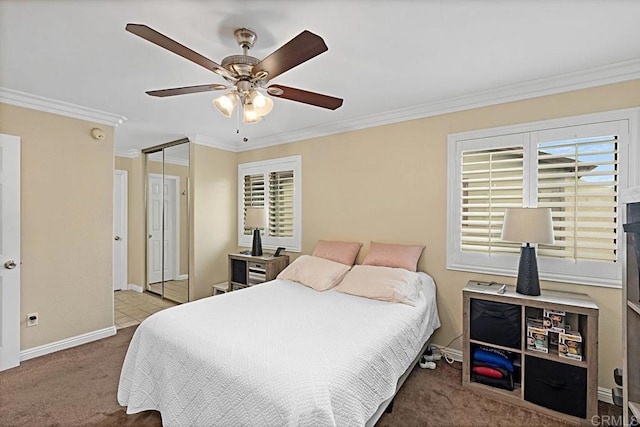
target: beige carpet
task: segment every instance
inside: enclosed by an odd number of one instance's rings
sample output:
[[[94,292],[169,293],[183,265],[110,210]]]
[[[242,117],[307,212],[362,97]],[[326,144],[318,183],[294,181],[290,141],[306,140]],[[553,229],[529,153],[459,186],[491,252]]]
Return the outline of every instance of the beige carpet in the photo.
[[[161,426],[161,419],[158,413],[153,411],[127,416],[124,409],[119,406],[116,399],[120,370],[127,348],[135,327],[120,329],[116,336],[24,362],[19,367],[0,373],[0,426]],[[382,427],[393,426],[563,426],[571,425],[535,412],[489,399],[462,388],[460,364],[450,366],[440,361],[435,371],[415,369],[397,396],[392,414],[385,414],[378,424]],[[619,414],[618,410],[611,405],[600,403],[600,414]]]

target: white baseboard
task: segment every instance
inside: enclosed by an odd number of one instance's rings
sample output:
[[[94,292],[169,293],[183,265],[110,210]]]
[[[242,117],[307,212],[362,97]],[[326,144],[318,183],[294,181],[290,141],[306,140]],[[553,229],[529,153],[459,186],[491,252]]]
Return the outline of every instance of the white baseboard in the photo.
[[[143,289],[141,286],[134,284],[128,284],[127,289],[130,290],[140,293],[144,292],[143,291]]]
[[[179,274],[176,280],[187,280],[188,278],[188,274],[181,274],[180,276]]]
[[[448,355],[452,359],[457,362],[461,362],[462,364],[463,359],[463,355],[462,351],[456,349],[440,347],[441,346],[433,345],[438,348],[443,356],[444,358],[444,354]]]
[[[611,389],[604,388],[602,387],[598,387],[598,391],[597,396],[598,394],[598,400],[601,401],[606,402],[604,403],[614,404],[613,400],[612,395]]]
[[[458,362],[462,362],[463,358],[463,354],[461,350],[454,349],[450,348],[445,348],[434,344],[434,346],[439,348],[442,354],[447,354],[449,357]],[[611,389],[606,388],[602,387],[598,387],[597,394],[598,400],[606,403],[613,404],[611,393]]]
[[[114,325],[110,327],[69,338],[32,348],[24,350],[20,352],[20,361],[24,361],[62,350],[70,348],[87,343],[112,336],[116,334],[116,329]]]

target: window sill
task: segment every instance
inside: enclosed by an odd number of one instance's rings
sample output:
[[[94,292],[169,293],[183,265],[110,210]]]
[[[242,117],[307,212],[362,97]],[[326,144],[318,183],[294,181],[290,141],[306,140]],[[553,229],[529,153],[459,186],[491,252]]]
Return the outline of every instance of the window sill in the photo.
[[[539,270],[539,280],[546,281],[570,284],[622,289],[622,281],[617,279],[606,279],[589,277],[585,277],[546,272]],[[461,271],[502,276],[517,278],[517,270],[486,266],[473,266],[462,264],[448,263],[445,269],[455,271]]]

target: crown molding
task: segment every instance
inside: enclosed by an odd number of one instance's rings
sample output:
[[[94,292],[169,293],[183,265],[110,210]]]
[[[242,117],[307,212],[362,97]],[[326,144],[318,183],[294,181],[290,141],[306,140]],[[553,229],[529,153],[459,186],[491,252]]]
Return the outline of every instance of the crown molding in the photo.
[[[121,151],[117,151],[115,152],[115,156],[127,158],[137,158],[140,154],[140,150],[136,149],[128,149],[130,150]]]
[[[150,161],[161,163],[163,162],[167,164],[172,164],[182,166],[189,166],[189,159],[182,158],[173,156],[162,155],[162,152],[155,152],[153,153],[147,154],[147,159]]]
[[[11,89],[0,87],[0,102],[17,106],[79,119],[95,123],[116,127],[126,121],[126,117],[65,102],[56,100]]]
[[[617,63],[535,80],[432,102],[371,115],[293,131],[268,136],[260,139],[260,142],[248,144],[236,144],[236,151],[247,151],[287,143],[390,124],[500,104],[528,99],[637,79],[640,79],[640,58]]]
[[[186,166],[187,168],[190,164],[188,159],[179,158],[177,157],[165,156],[164,160],[166,164],[167,163],[182,166]]]
[[[217,138],[212,137],[200,134],[188,134],[187,137],[190,141],[196,144],[203,145],[227,151],[238,152],[238,145],[234,142]]]
[[[165,163],[173,164],[181,166],[189,166],[189,159],[185,159],[177,157],[169,156],[165,155],[164,159]],[[138,158],[140,155],[140,150],[136,149],[131,149],[124,151],[116,151],[115,156],[132,159],[133,158]],[[152,154],[151,161],[162,161],[162,158],[158,159],[154,158]]]

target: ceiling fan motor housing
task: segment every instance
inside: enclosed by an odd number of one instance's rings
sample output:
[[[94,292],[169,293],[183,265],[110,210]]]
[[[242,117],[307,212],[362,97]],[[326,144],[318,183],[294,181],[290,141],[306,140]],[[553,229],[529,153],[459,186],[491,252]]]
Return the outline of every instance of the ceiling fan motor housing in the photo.
[[[258,64],[260,60],[254,57],[246,55],[231,55],[224,58],[221,64],[224,68],[237,75],[242,76],[251,77],[252,75],[251,71],[254,65]]]

